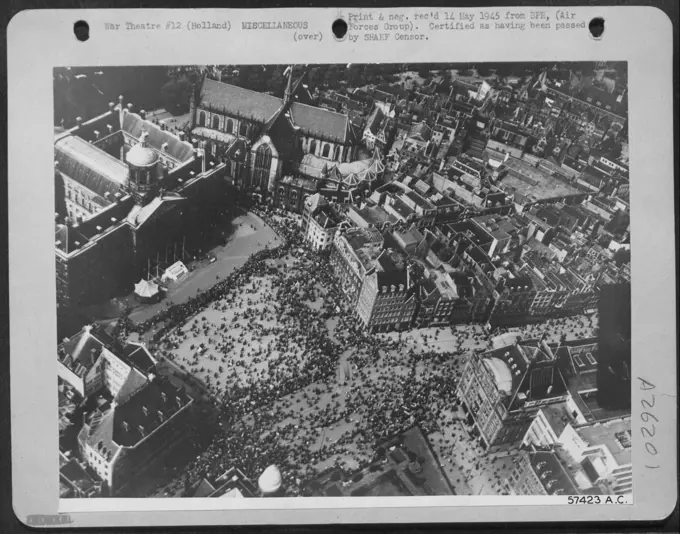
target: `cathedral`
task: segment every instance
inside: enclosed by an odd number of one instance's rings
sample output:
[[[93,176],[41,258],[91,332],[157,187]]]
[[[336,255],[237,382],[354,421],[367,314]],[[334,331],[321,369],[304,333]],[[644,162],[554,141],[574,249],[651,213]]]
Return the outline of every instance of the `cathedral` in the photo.
[[[204,75],[192,92],[190,106],[192,137],[203,141],[208,152],[226,165],[226,172],[235,186],[261,200],[265,199],[276,206],[289,211],[301,212],[305,198],[318,192],[332,202],[350,202],[366,194],[381,177],[384,170],[381,156],[378,151],[361,159],[361,136],[347,115],[303,103],[299,97],[305,93],[301,76],[297,81],[293,81],[293,69],[289,66],[286,90],[282,98],[245,89],[208,78]]]

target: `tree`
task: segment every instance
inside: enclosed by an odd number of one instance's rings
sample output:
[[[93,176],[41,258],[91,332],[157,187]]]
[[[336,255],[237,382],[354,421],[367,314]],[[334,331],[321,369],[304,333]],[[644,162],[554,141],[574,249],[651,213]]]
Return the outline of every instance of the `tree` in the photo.
[[[130,306],[126,304],[126,305],[118,319],[112,333],[113,338],[119,342],[123,344],[127,341],[127,338],[132,327],[133,326],[130,317],[131,310]]]
[[[191,93],[191,86],[189,82],[185,77],[181,79],[172,79],[162,86],[161,91],[161,96],[165,109],[172,114],[177,115],[184,113],[188,110]]]

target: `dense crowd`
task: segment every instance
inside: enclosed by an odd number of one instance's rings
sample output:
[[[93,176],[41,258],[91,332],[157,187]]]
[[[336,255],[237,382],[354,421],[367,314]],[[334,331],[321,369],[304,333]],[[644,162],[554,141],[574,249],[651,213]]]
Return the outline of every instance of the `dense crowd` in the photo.
[[[297,495],[304,483],[330,464],[351,470],[362,469],[375,460],[376,444],[417,424],[427,433],[436,432],[447,414],[458,407],[455,390],[465,362],[462,355],[428,350],[429,341],[436,342],[444,327],[431,336],[424,336],[420,350],[413,347],[406,349],[402,339],[372,335],[361,329],[358,322],[345,309],[345,302],[335,282],[328,259],[306,251],[299,239],[299,230],[292,221],[259,214],[285,241],[281,246],[262,250],[249,258],[243,267],[186,303],[168,307],[137,327],[141,333],[155,327],[156,352],[204,381],[217,403],[222,427],[213,443],[187,468],[181,484],[187,488],[204,477],[213,478],[235,465],[255,479],[272,463],[280,468],[288,494]],[[456,332],[458,342],[483,348],[490,337],[480,328]],[[579,318],[552,322],[550,332],[585,327],[590,319]],[[525,335],[538,337],[545,329],[545,324],[516,328]],[[190,352],[189,359],[177,358],[180,347]]]

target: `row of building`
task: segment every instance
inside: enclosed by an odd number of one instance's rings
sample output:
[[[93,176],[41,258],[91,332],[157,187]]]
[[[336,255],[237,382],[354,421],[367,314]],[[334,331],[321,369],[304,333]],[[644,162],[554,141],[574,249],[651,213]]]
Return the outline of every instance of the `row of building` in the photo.
[[[408,174],[376,189],[371,196],[359,205],[339,205],[330,203],[318,195],[308,198],[302,220],[302,231],[311,247],[319,251],[328,251],[344,292],[367,328],[379,330],[461,322],[482,321],[499,324],[586,312],[596,308],[599,284],[630,281],[629,257],[620,254],[629,250],[629,218],[626,205],[610,201],[607,197],[586,196],[580,203],[569,203],[563,198],[544,204],[534,204],[520,212],[510,208],[502,214],[478,210],[462,201],[452,190],[439,191],[435,176],[416,178]],[[387,311],[379,303],[389,294]]]

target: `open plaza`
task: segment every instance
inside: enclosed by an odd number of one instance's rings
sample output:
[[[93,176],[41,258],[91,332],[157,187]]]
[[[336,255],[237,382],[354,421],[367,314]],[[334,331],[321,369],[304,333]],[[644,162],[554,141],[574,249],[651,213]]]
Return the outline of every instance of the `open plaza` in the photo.
[[[293,242],[273,249],[270,245],[284,241],[263,223],[252,226],[243,219],[227,245],[214,253],[217,257],[238,247],[259,257],[236,266],[214,262],[198,266],[186,281],[210,280],[217,284],[231,274],[229,285],[217,298],[208,298],[171,329],[167,323],[153,345],[155,353],[175,369],[192,377],[214,401],[219,413],[219,430],[211,446],[169,485],[155,488],[152,495],[180,494],[203,477],[214,476],[236,465],[254,479],[271,463],[279,466],[289,495],[298,495],[306,482],[337,466],[350,474],[374,462],[377,444],[416,426],[421,428],[453,490],[458,494],[500,493],[502,476],[511,468],[511,460],[485,458],[476,441],[466,433],[454,393],[469,351],[490,348],[490,336],[481,325],[456,325],[385,334],[369,334],[346,312],[327,260]],[[554,320],[549,331],[570,338],[587,337],[594,324],[590,317]],[[544,332],[544,324],[517,329],[530,336]],[[292,226],[295,222],[278,219]]]

